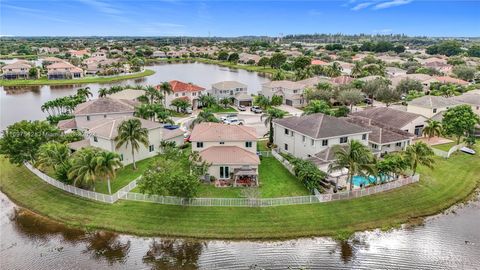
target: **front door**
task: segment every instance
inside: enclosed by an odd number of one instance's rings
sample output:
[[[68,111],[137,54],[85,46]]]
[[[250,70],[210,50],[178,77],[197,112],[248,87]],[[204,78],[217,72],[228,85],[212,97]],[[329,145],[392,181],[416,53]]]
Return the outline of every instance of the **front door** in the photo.
[[[420,126],[415,126],[414,134],[418,137],[422,136],[423,128],[425,127],[422,125],[418,125]]]
[[[223,179],[229,178],[229,167],[227,166],[220,166],[220,178]]]

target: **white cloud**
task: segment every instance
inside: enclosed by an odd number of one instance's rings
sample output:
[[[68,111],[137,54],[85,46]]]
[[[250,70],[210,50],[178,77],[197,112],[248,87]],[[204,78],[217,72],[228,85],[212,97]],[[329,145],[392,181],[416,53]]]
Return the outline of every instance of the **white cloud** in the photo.
[[[390,1],[377,4],[372,8],[375,10],[383,9],[387,8],[404,5],[411,3],[414,0],[394,0]]]
[[[108,3],[97,0],[79,0],[79,1],[92,7],[98,11],[109,15],[118,15],[123,13],[121,10],[112,5]]]
[[[355,11],[363,9],[368,7],[374,4],[373,2],[363,2],[365,3],[361,3],[356,5],[352,8],[350,9],[354,11]]]

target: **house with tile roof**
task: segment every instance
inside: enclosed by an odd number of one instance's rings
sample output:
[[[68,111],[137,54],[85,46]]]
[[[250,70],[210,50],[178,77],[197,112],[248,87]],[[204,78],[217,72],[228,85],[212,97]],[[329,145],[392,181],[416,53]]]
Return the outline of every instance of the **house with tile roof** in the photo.
[[[407,108],[407,112],[419,114],[424,116],[428,118],[432,117],[438,113],[445,111],[452,107],[462,104],[462,103],[452,99],[441,96],[437,96],[425,95],[427,96],[420,97],[408,102]]]
[[[306,115],[298,117],[296,116],[274,120],[273,124],[274,130],[274,142],[277,146],[280,152],[284,152],[303,159],[313,157],[318,153],[332,146],[345,144],[352,140],[356,140],[368,146],[370,130],[349,122],[344,119],[326,115],[321,113],[316,114]]]
[[[467,92],[459,96],[456,96],[452,98],[454,100],[461,103],[471,105],[472,109],[476,114],[480,115],[480,91],[477,90],[477,93],[474,91]]]
[[[252,106],[252,97],[248,93],[248,86],[242,83],[235,81],[222,81],[211,85],[212,87],[208,94],[215,97],[218,101],[225,98],[229,98],[233,100],[236,106],[242,105],[247,106]]]
[[[422,115],[410,112],[395,109],[388,107],[374,107],[372,108],[367,108],[361,111],[351,113],[350,115],[354,117],[360,117],[368,119],[381,124],[413,134],[418,137],[421,137],[428,118]]]
[[[24,60],[20,60],[13,63],[5,65],[1,68],[2,72],[2,79],[29,79],[29,70],[33,67],[35,67],[29,62]]]
[[[201,95],[207,95],[206,89],[197,85],[191,83],[187,83],[176,80],[173,80],[168,82],[171,87],[172,93],[167,95],[165,98],[165,103],[173,109],[175,108],[170,105],[172,101],[178,98],[183,98],[188,100],[191,104],[193,109],[198,108],[198,100]],[[160,85],[157,85],[157,88],[160,92]]]
[[[253,183],[258,184],[258,167],[260,160],[256,153],[257,141],[257,135],[254,128],[241,125],[226,125],[219,123],[212,123],[200,123],[193,128],[190,138],[193,152],[198,152],[202,160],[210,164],[208,171],[208,175],[218,179],[224,180],[233,185]]]
[[[278,81],[273,81],[266,83],[262,84],[262,89],[260,93],[266,97],[270,99],[275,95],[283,97],[283,103],[290,106],[297,107],[302,107],[305,105],[305,101],[303,97],[303,93],[305,88],[304,84],[296,82],[285,80]]]
[[[138,119],[141,123],[142,127],[148,129],[148,147],[140,143],[139,148],[135,153],[135,160],[138,161],[155,156],[161,149],[161,143],[164,141],[173,142],[177,145],[182,145],[184,141],[183,136],[183,131],[179,129],[172,130],[164,128],[164,125],[159,123],[131,116],[117,116],[115,117],[100,118],[84,124],[83,128],[85,139],[80,141],[74,142],[69,144],[69,147],[74,151],[78,150],[84,147],[96,147],[101,149],[119,154],[122,162],[125,165],[133,163],[132,150],[131,145],[125,145],[117,149],[115,139],[118,134],[118,127],[125,121],[131,119]]]
[[[75,66],[68,62],[57,62],[46,66],[47,72],[47,76],[49,80],[62,79],[69,79],[82,78],[84,75],[84,71],[80,68]]]

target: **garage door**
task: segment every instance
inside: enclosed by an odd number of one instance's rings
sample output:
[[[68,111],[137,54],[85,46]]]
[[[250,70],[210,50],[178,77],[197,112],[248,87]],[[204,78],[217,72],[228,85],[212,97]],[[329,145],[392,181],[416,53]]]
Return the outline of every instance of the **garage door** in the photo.
[[[287,99],[285,100],[286,104],[286,105],[293,106],[293,104],[292,100]]]

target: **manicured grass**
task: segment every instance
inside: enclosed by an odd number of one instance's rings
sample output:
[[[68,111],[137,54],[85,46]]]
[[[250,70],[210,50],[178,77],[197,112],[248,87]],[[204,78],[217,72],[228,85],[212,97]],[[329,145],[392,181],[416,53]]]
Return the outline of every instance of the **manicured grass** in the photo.
[[[200,186],[199,191],[197,197],[210,198],[240,198],[245,196],[241,193],[244,188],[240,187],[232,187],[218,188],[211,184],[202,183]]]
[[[452,147],[456,145],[456,143],[455,142],[451,142],[449,143],[434,145],[432,147],[443,151],[448,152]]]
[[[145,159],[136,163],[137,167],[137,170],[133,170],[133,165],[131,164],[124,167],[118,170],[117,174],[115,179],[111,181],[111,186],[112,194],[114,193],[123,187],[127,185],[132,181],[141,175],[148,167],[148,166],[154,162],[155,158],[148,158],[150,159]],[[107,181],[100,181],[95,184],[95,191],[98,192],[108,194],[108,188]]]
[[[260,189],[260,193],[261,197],[267,198],[272,197],[278,197],[301,196],[310,195],[309,191],[305,188],[303,184],[282,165],[278,160],[273,157],[263,157],[259,169]]]
[[[268,140],[261,140],[257,141],[257,151],[269,151],[272,150],[267,147]]]
[[[147,69],[142,72],[133,74],[125,75],[121,75],[110,77],[87,77],[78,79],[56,80],[49,80],[45,78],[40,79],[36,80],[0,80],[0,86],[19,86],[42,85],[62,85],[75,84],[98,83],[107,83],[124,80],[138,78],[153,75],[155,71]]]
[[[21,59],[34,60],[38,59],[38,55],[0,55],[0,59]]]
[[[227,106],[226,108],[222,105],[218,105],[208,108],[204,108],[207,109],[214,113],[234,113],[238,111],[234,108],[230,106]]]
[[[95,228],[142,235],[154,235],[188,237],[241,239],[278,238],[289,238],[327,235],[334,236],[345,236],[354,231],[378,228],[389,228],[407,222],[412,219],[437,213],[456,203],[469,197],[480,183],[480,155],[472,156],[456,152],[450,159],[435,158],[436,162],[435,169],[420,168],[421,181],[392,191],[351,200],[317,204],[261,208],[223,207],[190,207],[174,206],[128,201],[120,201],[112,205],[91,201],[74,196],[53,187],[41,181],[25,168],[12,165],[5,158],[0,158],[0,189],[18,204],[38,213],[69,225],[91,229]]]

